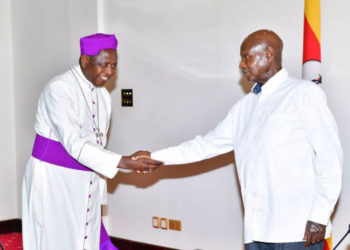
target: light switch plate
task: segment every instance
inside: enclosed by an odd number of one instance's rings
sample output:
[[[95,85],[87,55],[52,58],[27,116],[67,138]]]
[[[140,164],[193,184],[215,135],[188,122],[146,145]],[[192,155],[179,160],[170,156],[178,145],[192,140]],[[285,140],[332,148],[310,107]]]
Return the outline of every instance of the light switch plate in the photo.
[[[131,89],[121,89],[121,105],[125,107],[129,107],[133,106],[133,90]]]

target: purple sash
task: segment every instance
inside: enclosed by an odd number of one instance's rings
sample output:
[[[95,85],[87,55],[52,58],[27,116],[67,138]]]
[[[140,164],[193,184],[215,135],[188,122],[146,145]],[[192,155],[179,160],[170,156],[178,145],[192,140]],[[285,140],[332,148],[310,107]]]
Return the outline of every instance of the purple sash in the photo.
[[[69,155],[65,149],[61,144],[61,143],[42,136],[36,133],[36,136],[33,148],[32,155],[35,158],[48,163],[67,168],[84,171],[93,171],[81,164]],[[118,250],[112,243],[106,231],[102,221],[101,220],[100,243],[100,250]]]
[[[38,134],[36,134],[35,142],[33,147],[32,156],[38,159],[46,162],[52,164],[67,168],[78,170],[87,171],[91,171],[90,169],[81,164],[68,154],[64,147],[62,146],[60,142],[49,139]]]

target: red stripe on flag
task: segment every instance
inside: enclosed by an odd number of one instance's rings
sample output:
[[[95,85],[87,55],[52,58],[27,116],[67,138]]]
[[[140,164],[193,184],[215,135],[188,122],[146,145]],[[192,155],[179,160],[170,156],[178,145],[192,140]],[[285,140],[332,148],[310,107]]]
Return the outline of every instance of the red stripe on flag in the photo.
[[[321,61],[321,53],[320,44],[317,38],[307,20],[305,14],[304,16],[304,29],[303,58],[303,63],[310,60],[314,60]]]
[[[328,239],[323,242],[325,243],[324,246],[323,250],[331,250],[331,244],[330,246],[331,242],[330,244]]]

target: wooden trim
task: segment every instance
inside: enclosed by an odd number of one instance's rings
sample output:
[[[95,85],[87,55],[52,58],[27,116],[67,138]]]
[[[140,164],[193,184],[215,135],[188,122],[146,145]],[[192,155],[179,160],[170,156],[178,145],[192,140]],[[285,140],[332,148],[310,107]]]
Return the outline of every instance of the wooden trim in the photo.
[[[112,242],[117,246],[119,250],[136,250],[134,249],[141,250],[177,250],[177,249],[158,246],[148,244],[140,242],[133,241],[125,239],[114,237],[110,237]]]
[[[11,220],[0,221],[0,234],[4,234],[16,232],[21,232],[22,230],[22,228],[21,219],[9,219]]]

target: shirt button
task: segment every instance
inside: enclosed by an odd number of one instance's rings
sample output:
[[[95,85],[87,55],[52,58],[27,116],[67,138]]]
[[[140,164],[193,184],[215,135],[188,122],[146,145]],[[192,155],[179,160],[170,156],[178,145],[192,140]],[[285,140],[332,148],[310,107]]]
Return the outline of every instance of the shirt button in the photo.
[[[89,236],[85,236],[84,239],[87,239],[88,237]]]

